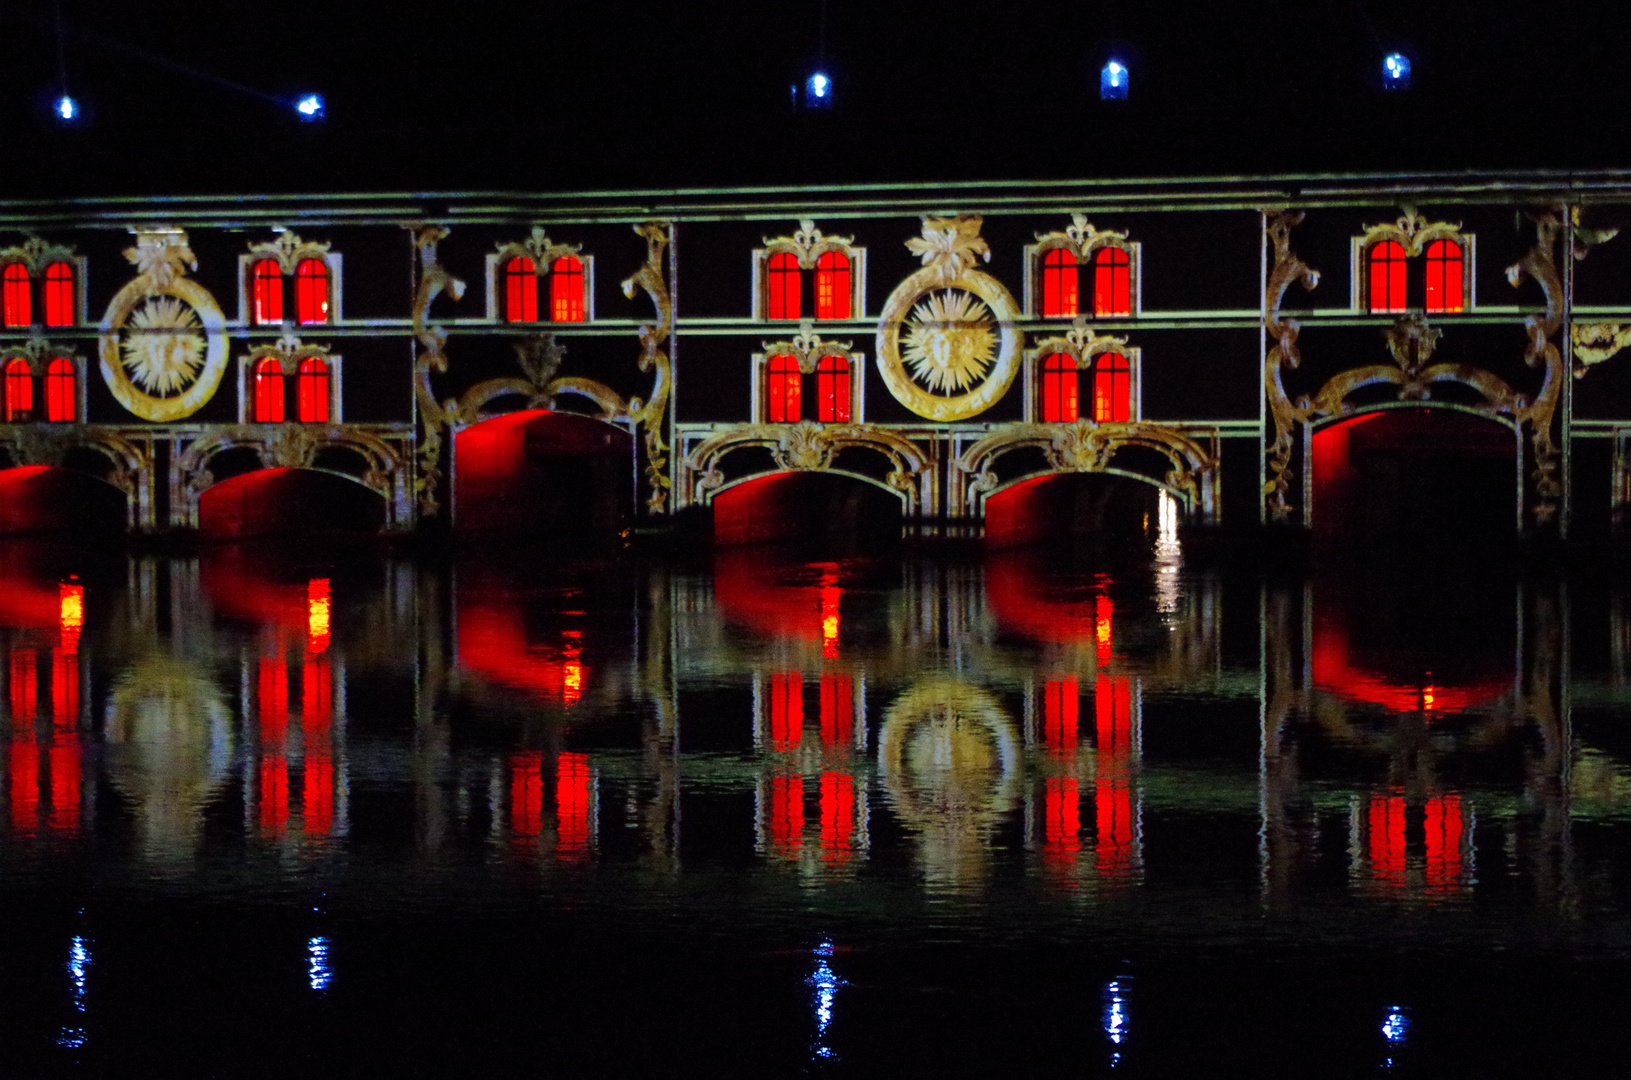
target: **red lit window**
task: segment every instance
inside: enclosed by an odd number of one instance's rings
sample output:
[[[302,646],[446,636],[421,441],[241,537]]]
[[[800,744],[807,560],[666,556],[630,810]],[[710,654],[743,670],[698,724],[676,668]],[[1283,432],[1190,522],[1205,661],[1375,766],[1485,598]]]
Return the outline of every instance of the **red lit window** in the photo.
[[[509,322],[530,322],[537,321],[538,292],[536,267],[532,259],[525,256],[516,256],[507,263],[504,269],[505,320]]]
[[[21,358],[14,358],[5,365],[5,413],[7,422],[31,421],[34,407],[34,396],[32,372],[27,362]]]
[[[308,423],[327,423],[329,419],[329,372],[326,364],[320,357],[305,357],[300,363],[297,378],[297,414],[300,421]]]
[[[766,416],[769,423],[797,422],[801,417],[801,379],[797,359],[786,354],[769,357],[766,367]]]
[[[551,269],[551,320],[557,322],[586,322],[585,283],[584,269],[581,260],[573,256],[563,256],[555,261]]]
[[[253,321],[258,325],[279,324],[283,318],[283,277],[281,268],[275,260],[267,259],[255,263],[252,272]]]
[[[1461,246],[1452,241],[1440,240],[1429,244],[1426,254],[1426,311],[1430,313],[1450,313],[1463,311],[1463,259]]]
[[[1094,312],[1096,316],[1126,316],[1131,314],[1131,285],[1130,260],[1127,251],[1114,247],[1100,248],[1094,258]]]
[[[1063,248],[1054,248],[1045,255],[1042,268],[1042,318],[1074,318],[1079,312],[1079,273],[1076,259],[1073,253]]]
[[[850,317],[851,299],[851,273],[849,259],[841,253],[829,251],[821,255],[817,261],[815,277],[816,303],[816,319],[846,319]]]
[[[767,317],[771,319],[798,319],[801,315],[801,280],[797,258],[786,252],[771,255],[768,261],[767,276]]]
[[[257,363],[254,370],[254,421],[268,423],[282,422],[285,417],[285,400],[283,371],[277,360],[267,357]]]
[[[0,307],[3,311],[3,324],[7,327],[27,327],[32,321],[30,283],[26,265],[14,262],[6,266],[0,274]]]
[[[1045,358],[1042,369],[1042,422],[1075,422],[1079,417],[1077,364],[1073,356],[1055,353]]]
[[[850,397],[851,379],[848,361],[842,357],[830,355],[821,359],[818,365],[816,380],[818,420],[825,422],[849,422],[851,418]]]
[[[298,265],[296,273],[296,304],[298,321],[302,324],[316,324],[329,322],[329,279],[327,266],[319,259],[305,259]]]
[[[1384,241],[1372,247],[1370,254],[1370,267],[1369,310],[1373,313],[1403,312],[1407,309],[1406,292],[1406,256],[1404,248],[1395,241]]]
[[[74,288],[72,268],[66,262],[55,262],[48,266],[45,274],[43,299],[45,312],[45,325],[50,326],[70,326],[75,320]]]
[[[76,419],[77,390],[74,366],[70,360],[60,357],[50,360],[45,381],[47,421],[71,422]]]
[[[1130,419],[1130,368],[1126,357],[1117,352],[1107,352],[1099,356],[1095,362],[1093,383],[1094,395],[1094,420],[1100,422],[1124,422]]]

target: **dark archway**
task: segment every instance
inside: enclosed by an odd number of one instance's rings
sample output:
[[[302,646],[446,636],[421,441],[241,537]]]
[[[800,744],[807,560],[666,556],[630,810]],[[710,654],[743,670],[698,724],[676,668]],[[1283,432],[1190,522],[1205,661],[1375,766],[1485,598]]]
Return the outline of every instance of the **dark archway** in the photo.
[[[713,500],[715,543],[723,545],[842,538],[883,544],[900,539],[903,510],[900,499],[872,483],[858,478],[834,473],[792,472],[754,478],[721,491]]]
[[[72,534],[81,541],[122,538],[128,529],[127,495],[106,482],[73,470],[40,466],[21,466],[0,471],[0,535],[42,534]]]
[[[1463,536],[1510,537],[1516,534],[1518,489],[1517,440],[1512,429],[1496,420],[1456,410],[1412,407],[1368,413],[1325,426],[1312,436],[1313,527],[1316,538],[1330,544],[1369,544],[1396,537]]]
[[[460,431],[455,437],[454,522],[458,531],[480,533],[616,532],[628,523],[632,504],[631,443],[628,433],[601,420],[548,410],[529,410],[493,418]]]
[[[277,535],[379,534],[385,523],[384,497],[354,481],[331,473],[303,469],[273,468],[252,471],[217,483],[202,494],[199,501],[199,530],[205,536],[224,539]]]
[[[1144,536],[1158,523],[1158,500],[1161,489],[1149,483],[1121,475],[1094,473],[1066,473],[1041,475],[1015,484],[990,496],[985,502],[985,536],[988,547],[1011,547],[1077,537],[1135,538]]]

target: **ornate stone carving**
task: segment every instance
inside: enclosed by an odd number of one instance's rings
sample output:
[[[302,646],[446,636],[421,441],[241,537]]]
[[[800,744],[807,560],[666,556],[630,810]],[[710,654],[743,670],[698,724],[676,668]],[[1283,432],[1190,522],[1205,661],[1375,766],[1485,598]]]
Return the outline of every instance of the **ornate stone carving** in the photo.
[[[79,258],[71,247],[49,243],[37,236],[28,236],[21,245],[0,249],[0,266],[20,262],[26,266],[31,276],[41,274],[49,264],[57,262],[76,262]]]
[[[762,342],[762,348],[766,356],[791,355],[797,360],[800,371],[806,375],[815,373],[821,359],[831,355],[848,359],[851,355],[852,341],[824,342],[819,335],[813,332],[813,319],[801,319],[799,332],[794,335],[790,341],[774,342]]]
[[[543,225],[533,225],[529,237],[519,242],[496,244],[497,258],[501,270],[509,259],[520,256],[529,258],[540,273],[548,273],[557,259],[569,255],[575,255],[582,250],[581,245],[560,244],[550,240]]]
[[[1283,386],[1282,368],[1296,369],[1301,359],[1297,346],[1300,326],[1296,320],[1281,317],[1281,307],[1287,289],[1295,282],[1309,291],[1319,283],[1319,272],[1305,265],[1290,247],[1290,231],[1305,218],[1302,211],[1270,210],[1264,212],[1267,232],[1274,248],[1274,259],[1265,290],[1264,319],[1267,335],[1272,345],[1265,359],[1265,391],[1275,428],[1275,438],[1266,453],[1266,477],[1264,490],[1271,519],[1281,524],[1289,520],[1291,509],[1287,496],[1289,485],[1287,476],[1293,444],[1292,429],[1303,420],[1287,396]]]
[[[123,253],[137,267],[138,275],[114,296],[100,325],[100,368],[108,387],[120,404],[145,420],[168,423],[191,415],[212,397],[228,364],[225,319],[212,294],[184,274],[197,263],[182,229],[156,228],[138,231],[136,245]]]
[[[1039,253],[1058,248],[1069,250],[1079,262],[1087,262],[1098,248],[1108,246],[1129,248],[1128,233],[1096,230],[1083,213],[1073,213],[1071,223],[1062,231],[1034,234],[1039,244],[1036,249]]]
[[[682,462],[688,474],[696,477],[696,493],[699,497],[724,485],[725,478],[719,467],[720,460],[733,451],[751,447],[769,448],[778,471],[828,471],[836,454],[845,448],[863,448],[885,455],[891,467],[884,481],[887,486],[906,495],[909,509],[915,508],[917,478],[928,466],[928,460],[916,445],[892,432],[859,424],[821,424],[810,420],[790,425],[776,424],[743,425],[715,434],[700,442]]]
[[[836,250],[850,255],[854,250],[854,236],[844,237],[826,236],[817,228],[813,219],[800,218],[798,229],[790,236],[762,239],[767,252],[787,252],[794,255],[803,269],[813,269],[820,255],[829,250]]]
[[[456,301],[463,296],[466,284],[442,267],[437,256],[437,244],[449,233],[446,228],[437,225],[418,224],[406,226],[412,233],[420,258],[420,278],[413,311],[413,331],[422,349],[415,364],[415,383],[423,435],[419,443],[417,475],[414,480],[414,491],[421,515],[432,516],[439,514],[438,488],[440,481],[441,428],[451,424],[458,414],[458,403],[453,400],[439,403],[430,382],[430,373],[447,371],[446,332],[429,322],[429,307],[436,297],[445,291]]]
[[[1409,257],[1419,256],[1430,242],[1441,239],[1452,240],[1459,244],[1461,240],[1461,223],[1429,222],[1417,212],[1415,206],[1403,205],[1404,214],[1393,223],[1365,227],[1360,243],[1361,250],[1368,250],[1377,243],[1391,240],[1399,243]]]
[[[886,302],[877,330],[877,365],[891,395],[916,414],[940,422],[958,421],[982,413],[1004,395],[1018,370],[1023,336],[1016,326],[1018,306],[1003,284],[976,268],[978,261],[990,259],[990,247],[980,235],[982,220],[977,214],[952,218],[924,218],[921,237],[906,240],[908,249],[922,260],[924,268],[902,280]]]
[[[331,244],[303,240],[291,230],[285,229],[272,241],[249,244],[248,250],[252,262],[269,258],[277,262],[283,273],[294,274],[302,261],[313,258],[327,264]]]
[[[669,222],[649,221],[636,226],[634,230],[648,242],[647,263],[620,284],[626,297],[633,298],[637,291],[643,289],[656,307],[657,322],[641,325],[639,332],[641,347],[639,371],[654,373],[653,387],[647,399],[633,398],[628,402],[627,413],[643,430],[648,490],[647,507],[651,513],[664,513],[667,507],[670,482],[666,471],[668,445],[665,434],[671,375],[669,358],[663,347],[670,335],[672,327],[672,302],[663,274],[662,260],[669,240]]]
[[[1594,323],[1576,323],[1571,326],[1572,356],[1575,362],[1573,372],[1576,377],[1583,377],[1592,365],[1604,362],[1616,355],[1631,343],[1631,325],[1606,322]]]

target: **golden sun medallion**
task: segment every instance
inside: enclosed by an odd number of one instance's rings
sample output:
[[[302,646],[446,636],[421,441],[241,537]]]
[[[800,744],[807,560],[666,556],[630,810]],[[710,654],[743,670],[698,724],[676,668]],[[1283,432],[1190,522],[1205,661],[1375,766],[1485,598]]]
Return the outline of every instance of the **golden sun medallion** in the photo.
[[[195,380],[204,363],[206,346],[200,321],[191,307],[173,296],[148,297],[133,310],[127,322],[128,335],[121,344],[122,362],[129,376],[149,394],[168,398],[180,393]]]
[[[932,294],[914,307],[900,350],[902,358],[910,367],[915,378],[936,393],[961,392],[984,377],[996,355],[998,341],[994,321],[988,308],[969,292],[950,289]]]

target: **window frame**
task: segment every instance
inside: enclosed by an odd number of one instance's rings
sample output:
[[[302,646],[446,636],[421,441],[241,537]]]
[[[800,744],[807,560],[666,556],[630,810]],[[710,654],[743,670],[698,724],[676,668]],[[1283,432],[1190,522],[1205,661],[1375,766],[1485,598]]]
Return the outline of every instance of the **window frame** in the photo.
[[[42,395],[46,411],[45,422],[61,424],[84,422],[85,391],[84,366],[82,359],[64,352],[50,352],[44,362],[44,372],[40,375]],[[52,383],[60,378],[59,373],[52,370],[60,363],[68,364],[68,374],[73,384],[69,401],[72,414],[66,417],[56,418],[51,417]]]
[[[524,241],[500,242],[485,256],[486,298],[486,320],[500,326],[571,327],[595,322],[597,317],[595,302],[595,256],[584,251],[582,245],[559,243],[550,240],[541,226],[534,226],[530,237]],[[583,300],[583,320],[558,322],[545,316],[553,314],[551,285],[553,268],[558,260],[566,255],[576,258],[582,266]],[[534,267],[538,318],[530,320],[509,320],[505,267],[516,256],[530,258]]]
[[[35,413],[40,403],[40,387],[35,385],[38,376],[33,361],[28,357],[13,353],[0,360],[0,409],[4,409],[0,420],[7,424],[30,423],[36,419]],[[17,384],[26,386],[28,395],[27,415],[14,415],[14,388]]]
[[[28,263],[18,257],[0,264],[0,328],[11,330],[21,330],[34,326],[34,276]],[[21,318],[13,317],[20,305],[24,309],[20,312]]]
[[[1476,234],[1462,231],[1461,224],[1444,221],[1429,221],[1410,207],[1405,207],[1405,213],[1395,223],[1363,227],[1362,235],[1352,237],[1350,260],[1350,309],[1357,314],[1393,318],[1412,311],[1436,317],[1469,314],[1477,309]],[[1462,305],[1459,311],[1428,311],[1426,305],[1426,253],[1436,241],[1450,240],[1461,248],[1461,287]],[[1371,311],[1371,253],[1376,246],[1387,241],[1398,243],[1405,251],[1405,307],[1383,311]],[[1412,295],[1413,287],[1421,290],[1420,297]]]
[[[246,251],[238,256],[238,317],[234,325],[253,330],[291,329],[303,326],[332,326],[344,323],[343,295],[344,255],[334,251],[329,243],[304,240],[290,230],[283,230],[271,241],[251,243]],[[328,318],[322,322],[300,323],[298,270],[301,264],[312,259],[319,261],[327,271]],[[276,263],[281,271],[281,318],[275,322],[259,322],[255,319],[254,296],[254,269],[266,259]]]
[[[1061,337],[1053,337],[1040,340],[1024,353],[1024,415],[1028,423],[1065,424],[1084,421],[1102,423],[1094,417],[1095,391],[1099,357],[1111,353],[1120,354],[1128,364],[1128,418],[1124,421],[1101,421],[1105,423],[1142,423],[1142,348],[1129,345],[1127,338],[1095,335],[1073,330]],[[1044,421],[1046,362],[1053,355],[1065,355],[1076,363],[1077,421]]]
[[[328,351],[325,347],[301,345],[298,339],[286,339],[277,346],[265,346],[254,349],[238,358],[238,423],[243,424],[306,424],[319,427],[344,423],[342,408],[343,358]],[[325,421],[301,421],[299,410],[299,367],[304,360],[313,357],[320,359],[328,366],[327,402],[329,419]],[[277,362],[283,381],[284,417],[282,421],[263,421],[256,419],[255,376],[257,365],[266,358]]]
[[[771,421],[768,399],[770,373],[768,369],[771,360],[781,355],[795,359],[800,380],[801,422],[845,424],[864,423],[864,376],[865,354],[851,351],[839,345],[820,342],[819,338],[763,344],[764,351],[752,355],[750,386],[750,422],[759,425],[789,423],[793,421]],[[820,420],[820,364],[829,359],[847,364],[849,420]]]
[[[29,236],[22,245],[0,249],[0,330],[22,331],[35,327],[62,329],[87,325],[85,293],[86,258],[75,253],[72,248],[48,243],[36,236]],[[71,280],[72,296],[69,322],[46,323],[46,275],[57,263],[68,267]],[[14,323],[5,318],[5,276],[15,266],[21,266],[21,282],[28,307],[28,319]]]
[[[762,238],[762,246],[752,251],[751,304],[752,320],[760,322],[850,322],[866,319],[866,247],[854,245],[854,237],[827,236],[817,228],[813,219],[801,217],[798,229],[788,236]],[[836,253],[849,261],[848,316],[817,317],[819,309],[818,274],[821,257]],[[790,255],[796,262],[799,275],[799,310],[795,315],[770,318],[770,260],[778,255]]]
[[[1034,233],[1036,241],[1024,247],[1023,313],[1026,318],[1053,321],[1136,319],[1142,317],[1142,242],[1131,240],[1128,232],[1096,229],[1083,213],[1074,213],[1071,224],[1060,231]],[[1096,279],[1094,275],[1097,253],[1108,247],[1122,250],[1128,258],[1128,311],[1125,315],[1097,314],[1094,307]],[[1051,252],[1062,249],[1075,258],[1077,303],[1075,315],[1043,315],[1046,262]]]

